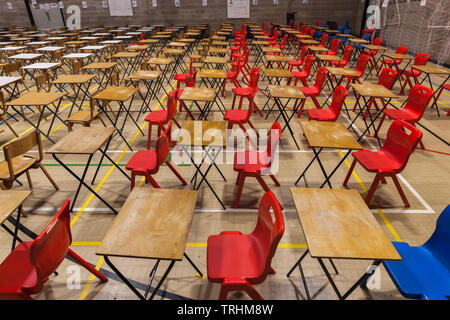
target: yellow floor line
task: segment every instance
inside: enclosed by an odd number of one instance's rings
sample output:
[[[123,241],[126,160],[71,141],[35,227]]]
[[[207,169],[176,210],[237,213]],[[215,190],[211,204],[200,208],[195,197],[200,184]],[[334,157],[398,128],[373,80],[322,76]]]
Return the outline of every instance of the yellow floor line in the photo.
[[[95,279],[95,275],[91,274],[91,275],[78,300],[84,300],[89,290],[92,285],[93,280]],[[105,257],[101,256],[95,268],[97,270],[99,270],[104,260],[104,258]]]

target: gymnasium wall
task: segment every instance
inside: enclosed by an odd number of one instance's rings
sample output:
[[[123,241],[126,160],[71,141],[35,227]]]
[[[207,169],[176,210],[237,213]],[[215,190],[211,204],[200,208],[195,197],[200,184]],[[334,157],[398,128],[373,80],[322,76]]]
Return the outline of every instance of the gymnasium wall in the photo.
[[[157,0],[157,8],[152,7],[152,0],[137,0],[138,7],[133,9],[134,17],[110,17],[108,8],[104,9],[100,0],[87,0],[88,8],[81,8],[81,0],[63,0],[65,8],[63,11],[67,20],[66,8],[73,4],[80,6],[81,10],[81,26],[139,24],[189,24],[194,24],[198,22],[208,23],[214,28],[218,23],[230,22],[240,27],[244,19],[227,19],[227,0],[208,0],[206,7],[202,6],[202,0],[181,0],[181,7],[176,8],[173,0]],[[274,6],[274,0],[258,0],[258,5],[250,7],[250,20],[259,24],[263,21],[286,23],[286,11],[292,10],[297,12],[296,21],[313,22],[318,19],[322,23],[328,20],[337,22],[341,26],[349,19],[353,33],[359,33],[361,18],[365,0],[308,0],[308,4],[302,4],[303,0],[278,0],[279,4]],[[15,10],[6,10],[6,0],[0,0],[0,17],[2,26],[9,25],[26,26],[30,25],[23,0],[7,0],[13,2]],[[57,2],[57,0],[38,0],[38,3],[50,2]]]
[[[450,66],[450,0],[427,0],[425,6],[420,5],[421,0],[410,0],[409,4],[406,0],[390,0],[386,8],[381,7],[381,29],[379,32],[379,36],[384,39],[383,44],[393,48],[402,45],[407,46],[409,54],[414,55],[420,52],[424,52],[430,54],[433,60],[439,63],[444,63]]]

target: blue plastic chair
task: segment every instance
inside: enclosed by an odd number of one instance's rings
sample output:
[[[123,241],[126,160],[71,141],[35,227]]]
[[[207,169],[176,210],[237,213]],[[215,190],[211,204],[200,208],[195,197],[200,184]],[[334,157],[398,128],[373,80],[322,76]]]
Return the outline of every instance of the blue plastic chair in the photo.
[[[445,300],[450,298],[450,205],[448,205],[438,218],[435,231],[426,243],[418,247],[411,247],[406,243],[392,242],[403,259],[400,261],[383,261],[384,266],[398,289],[404,297],[412,299],[435,300]]]

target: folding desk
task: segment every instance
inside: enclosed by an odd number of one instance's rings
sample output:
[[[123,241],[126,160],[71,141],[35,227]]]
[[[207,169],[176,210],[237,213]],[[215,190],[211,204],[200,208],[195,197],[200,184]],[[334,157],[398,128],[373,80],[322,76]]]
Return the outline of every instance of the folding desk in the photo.
[[[175,63],[173,64],[172,73],[169,78],[172,79],[175,73],[176,73],[178,69],[180,73],[183,72],[184,66],[181,62],[184,55],[185,51],[184,49],[178,49],[166,48],[161,51],[166,55],[166,56],[171,57],[174,59]]]
[[[66,85],[70,85],[74,92],[74,97],[66,96],[72,101],[72,105],[68,115],[70,117],[74,106],[77,106],[79,110],[81,110],[84,102],[89,95],[89,91],[88,91],[92,81],[95,77],[95,75],[82,74],[80,75],[63,75],[52,82],[59,90],[68,93],[66,89],[65,90]],[[81,91],[83,94],[80,104],[76,102],[80,93]]]
[[[0,76],[0,90],[3,89],[9,94],[9,100],[19,95],[18,83],[20,82],[24,83],[22,77],[18,76],[17,77],[11,76]],[[14,85],[12,88],[10,86]]]
[[[172,63],[174,63],[174,59],[172,57],[166,58],[158,57],[156,58],[152,58],[146,61],[145,64],[150,66],[153,65],[162,72],[161,81],[161,86],[167,94],[167,92],[164,87],[163,84],[164,78],[171,87],[173,89],[171,82],[167,75],[170,69]]]
[[[122,133],[126,123],[127,118],[129,116],[143,136],[144,134],[135,120],[132,116],[130,112],[135,95],[139,90],[138,88],[110,86],[105,89],[95,94],[92,98],[96,100],[97,104],[109,120],[117,130],[118,133],[122,138],[129,148],[131,150],[133,150],[125,138]],[[117,111],[115,121],[108,115],[108,111],[105,105],[109,105],[112,102],[117,102],[119,106],[119,110]],[[117,123],[120,116],[122,109],[126,114],[122,126],[120,129],[117,127]],[[130,99],[129,107],[127,108],[124,103]]]
[[[316,159],[325,178],[325,180],[320,187],[321,189],[327,183],[330,189],[332,188],[330,181],[331,178],[337,170],[353,150],[359,150],[364,149],[352,135],[345,125],[339,122],[317,121],[313,120],[309,121],[305,120],[299,120],[300,125],[308,142],[312,149],[314,154],[313,158],[296,181],[295,186],[303,176],[307,186],[306,177],[306,173],[312,164]],[[327,174],[319,157],[319,155],[324,148],[337,149],[343,149],[348,150],[347,152],[330,174]]]
[[[348,38],[348,41],[353,43],[354,47],[353,54],[353,63],[352,65],[358,60],[363,50],[362,44],[368,44],[371,42],[360,38]]]
[[[0,190],[0,224],[7,232],[13,236],[12,247],[11,252],[15,247],[16,241],[22,242],[22,240],[17,236],[20,223],[20,218],[22,209],[22,205],[25,200],[30,196],[32,192],[27,190]],[[17,210],[17,218],[15,223],[15,227],[14,231],[10,230],[5,224],[5,221],[12,215],[15,210]]]
[[[215,90],[211,88],[185,87],[183,91],[179,98],[180,101],[183,105],[185,110],[188,114],[191,119],[194,120],[192,113],[186,105],[184,101],[193,101],[199,110],[201,115],[198,118],[199,121],[203,118],[206,120],[212,105],[214,101],[215,94]],[[205,102],[203,109],[197,102]]]
[[[19,61],[25,61],[25,63],[30,63],[34,61],[39,60],[42,56],[43,58],[43,54],[29,53],[21,53],[11,56],[9,56],[8,59]]]
[[[101,166],[104,156],[130,180],[131,180],[127,173],[110,158],[107,154],[107,150],[113,135],[116,130],[115,128],[107,127],[82,127],[68,133],[60,140],[46,151],[47,154],[51,154],[56,161],[74,177],[79,181],[79,184],[71,205],[71,212],[73,209],[77,198],[82,185],[86,187],[91,192],[115,213],[118,212],[86,183],[84,181],[91,162],[92,158],[97,151],[101,152],[102,156],[92,180],[92,184],[94,184],[96,176]],[[88,159],[84,171],[80,177],[58,158],[59,155],[87,155]],[[101,148],[106,142],[106,145],[103,151]]]
[[[122,77],[120,81],[121,81],[132,72],[137,69],[139,60],[138,56],[142,53],[139,52],[119,52],[117,53],[112,55],[111,58],[118,62],[119,66],[123,71],[123,73]]]
[[[47,92],[43,91],[39,92],[29,91],[10,101],[5,104],[7,107],[10,106],[12,107],[14,111],[21,115],[25,121],[38,130],[48,139],[53,143],[54,142],[49,136],[54,121],[56,117],[64,124],[65,124],[64,120],[59,117],[58,113],[62,99],[66,94],[61,92]],[[40,111],[39,119],[37,124],[35,124],[31,121],[21,112],[15,109],[15,107],[22,107],[31,106],[38,106],[42,107]],[[47,107],[54,116],[49,127],[47,134],[46,134],[39,128],[41,123],[44,112]],[[56,108],[53,110],[48,105],[52,105]],[[59,101],[57,105],[55,105],[55,101]]]
[[[281,80],[283,79],[287,80],[293,77],[292,73],[287,69],[269,68],[264,68],[263,70],[263,74],[267,77],[269,84],[274,84],[281,85]],[[272,83],[272,78],[274,78],[276,83]],[[268,88],[267,86],[265,90],[269,89]]]
[[[267,63],[267,65],[265,65],[269,68],[273,68],[274,67],[274,63],[279,67],[277,68],[283,69],[286,67],[288,62],[292,60],[290,57],[281,55],[267,55],[265,56]]]
[[[43,54],[45,56],[42,58],[49,60],[51,60],[51,53],[53,53],[57,51],[64,51],[65,49],[65,47],[55,46],[44,46],[46,47],[37,48],[35,51]]]
[[[213,165],[217,170],[225,182],[226,179],[221,172],[215,162],[220,153],[226,147],[227,129],[227,121],[202,121],[184,120],[180,132],[177,142],[177,146],[180,146],[185,153],[190,159],[196,170],[190,182],[194,182],[193,189],[198,191],[204,180],[205,182],[225,211],[225,206],[212,187],[206,177]],[[209,158],[210,163],[204,174],[201,170],[201,168],[207,158]],[[201,148],[200,158],[195,152],[197,148]],[[198,183],[197,178],[200,174],[201,179]]]
[[[82,69],[87,71],[91,75],[92,71],[97,73],[97,77],[94,78],[95,80],[99,85],[99,87],[103,89],[107,87],[111,77],[115,70],[118,63],[116,62],[99,62],[95,63],[91,63],[83,67]],[[101,72],[102,76],[99,76]]]
[[[361,197],[357,190],[337,190],[306,188],[290,188],[300,222],[308,247],[306,251],[288,273],[288,278],[298,265],[308,300],[311,299],[302,267],[301,262],[309,251],[311,258],[316,258],[340,300],[346,299],[359,285],[367,281],[374,274],[376,267],[384,260],[399,261],[401,257]],[[337,274],[337,269],[331,259],[336,259],[375,260],[372,265],[356,283],[342,295],[334,282],[322,260],[328,258]]]
[[[371,61],[372,61],[373,67],[370,67],[369,65],[369,73],[367,74],[365,79],[367,79],[370,73],[371,76],[372,74],[372,70],[375,68],[377,76],[381,70],[381,66],[379,69],[378,64],[378,63],[382,57],[382,55],[381,54],[377,60],[374,55],[370,55]],[[364,48],[370,51],[375,50],[376,50],[379,52],[383,52],[387,50],[388,50],[388,48],[383,46],[370,44],[366,44],[368,45],[363,45]]]
[[[393,98],[397,98],[397,96],[385,87],[379,84],[366,83],[358,84],[353,82],[352,87],[354,94],[357,98],[354,104],[359,107],[359,111],[360,110],[348,127],[351,128],[353,124],[360,115],[362,116],[366,126],[366,130],[358,137],[358,141],[367,133],[372,125],[372,127],[376,138],[381,149],[381,143],[377,134],[376,129],[374,124],[377,119],[382,113],[384,109],[388,106]],[[387,101],[382,108],[373,119],[368,107],[368,103],[374,98],[380,98],[387,99]],[[363,113],[365,108],[366,109],[370,119],[370,124],[368,124]],[[362,97],[364,101],[364,105],[362,108],[359,101],[360,97]]]
[[[199,73],[197,78],[202,79],[206,87],[214,88],[216,95],[215,93],[214,102],[218,107],[222,114],[224,114],[224,110],[226,111],[227,109],[220,97],[220,93],[224,82],[227,78],[227,71],[223,69],[202,69]]]
[[[147,89],[145,96],[143,96],[140,89],[138,92],[143,101],[143,102],[138,115],[137,118],[138,120],[140,115],[143,112],[151,112],[150,102],[154,98],[156,99],[161,107],[164,108],[164,107],[156,94],[159,92],[159,87],[160,81],[158,81],[161,75],[161,71],[139,70],[125,78],[125,86],[130,82],[137,88],[139,88],[139,83],[143,82]]]
[[[149,292],[156,271],[161,260],[169,260],[170,264],[150,296],[150,300],[152,300],[172,269],[176,261],[180,261],[185,257],[194,268],[200,277],[204,276],[184,251],[191,225],[198,192],[190,190],[166,189],[137,187],[132,190],[122,208],[96,251],[96,255],[104,256],[105,261],[120,278],[140,299],[145,300]],[[144,259],[156,259],[157,261],[152,269],[148,286],[143,296],[111,261],[109,257],[118,257]]]
[[[99,61],[101,61],[102,60],[103,54],[107,47],[103,45],[88,45],[90,46],[81,47],[80,50],[81,52],[92,53],[93,53],[98,60]]]
[[[42,63],[35,63],[21,67],[22,70],[24,70],[24,73],[29,75],[33,80],[35,79],[34,74],[35,76],[36,71],[40,71],[41,73],[46,72],[48,72],[49,75],[51,79],[55,78],[56,76],[57,68],[61,68],[61,63],[57,62],[48,62],[44,63],[40,62]],[[47,71],[50,71],[54,74],[53,75],[49,72]],[[25,79],[25,74],[24,77]]]
[[[65,55],[61,58],[64,60],[69,60],[66,63],[67,66],[72,69],[73,67],[74,66],[70,64],[70,61],[77,60],[82,61],[84,66],[85,64],[86,66],[85,59],[87,59],[87,62],[90,63],[93,55],[95,54],[91,53],[72,53],[70,54]]]
[[[213,70],[214,69],[228,69],[227,62],[228,64],[228,61],[226,57],[210,56],[206,56],[204,61],[205,66],[211,66]]]

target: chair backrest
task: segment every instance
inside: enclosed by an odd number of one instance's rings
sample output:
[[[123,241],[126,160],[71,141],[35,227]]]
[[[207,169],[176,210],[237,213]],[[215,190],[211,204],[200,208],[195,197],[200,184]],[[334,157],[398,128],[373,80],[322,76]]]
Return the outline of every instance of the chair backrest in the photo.
[[[316,31],[314,28],[310,28],[309,33],[310,36],[313,37]]]
[[[339,85],[334,91],[332,101],[330,106],[329,109],[333,114],[334,116],[333,121],[337,120],[338,117],[340,113],[341,109],[346,97],[348,94],[348,90],[343,86]]]
[[[328,36],[327,32],[326,34],[325,32],[322,36],[321,41],[319,45],[321,46],[325,46]]]
[[[408,47],[406,46],[398,46],[395,52],[396,53],[402,54],[406,54],[406,53],[408,49]]]
[[[182,90],[183,89],[178,89],[169,93],[168,97],[167,104],[168,115],[167,120],[171,120],[175,114],[177,110],[177,104],[179,95]]]
[[[322,90],[328,71],[325,67],[321,67],[317,72],[315,82],[313,86],[314,87],[319,90],[319,93]]]
[[[15,62],[15,63],[11,63],[7,64],[4,66],[4,70],[6,74],[7,75],[11,75],[9,74],[16,71],[20,73],[21,62]]]
[[[77,60],[73,63],[72,68],[73,75],[74,74],[78,74],[79,72],[83,72],[83,61],[81,60]]]
[[[170,122],[165,131],[157,138],[155,148],[157,155],[157,163],[158,167],[163,164],[168,160],[170,153],[171,148],[170,145],[171,129],[173,122]]]
[[[268,141],[267,150],[266,155],[267,153],[268,158],[272,159],[272,153],[274,149],[276,149],[281,137],[282,131],[281,127],[278,121],[277,121],[272,124],[269,134],[269,137]]]
[[[342,58],[342,62],[346,64],[347,64],[352,54],[353,48],[354,47],[349,45],[345,47],[344,53]]]
[[[70,201],[66,200],[62,207],[56,215],[46,227],[32,243],[29,252],[31,264],[36,268],[37,276],[37,282],[36,287],[41,288],[43,284],[62,262],[67,254],[72,238],[70,228],[70,211],[69,209]]]
[[[299,23],[297,22],[294,24],[294,28],[292,29],[297,30],[298,29]]]
[[[314,55],[308,55],[305,62],[304,67],[302,71],[307,72],[305,73],[309,76],[312,66],[313,63],[315,59]]]
[[[281,206],[272,191],[269,191],[264,194],[259,204],[258,211],[258,218],[256,226],[252,234],[254,236],[254,240],[257,242],[258,250],[255,250],[255,254],[259,254],[259,261],[264,262],[264,265],[259,265],[257,275],[254,280],[256,283],[264,281],[271,268],[271,262],[280,241],[284,233],[285,227]],[[273,214],[270,212],[272,208]]]
[[[341,40],[338,38],[334,39],[333,39],[330,46],[330,51],[332,54],[336,54],[339,49],[340,44]]]
[[[362,76],[363,73],[364,74],[365,69],[368,63],[370,58],[369,55],[365,54],[363,54],[359,57],[355,71],[360,72]]]
[[[283,37],[282,42],[280,46],[280,49],[283,50],[285,48],[286,42],[288,35],[289,34],[285,34]]]
[[[382,38],[375,38],[373,42],[374,45],[382,45],[380,44],[384,41],[383,40]]]
[[[421,85],[416,85],[409,91],[408,99],[405,105],[402,110],[408,110],[410,115],[414,114],[416,117],[414,121],[416,122],[420,120],[423,114],[425,109],[434,93],[432,89]]]
[[[406,165],[409,158],[412,153],[415,149],[418,142],[419,142],[423,135],[421,131],[411,124],[405,121],[401,120],[395,120],[391,125],[388,130],[385,143],[381,149],[381,151],[387,153],[400,164],[398,169],[396,169],[394,173],[398,173],[402,171]]]
[[[196,79],[197,74],[198,70],[195,70],[192,74],[191,72],[187,78],[186,77],[185,83],[186,87],[195,87]]]
[[[450,205],[447,206],[440,215],[436,223],[436,227],[432,235],[424,245],[426,247],[450,270],[450,209]]]
[[[301,50],[300,56],[298,60],[299,62],[303,62],[305,58],[306,54],[308,50],[308,47],[307,46],[303,46]]]
[[[430,55],[425,53],[418,53],[415,58],[413,64],[416,65],[426,65],[426,64],[430,57]]]
[[[35,76],[35,80],[36,86],[38,92],[42,89],[45,91],[49,92],[50,90],[50,86],[51,86],[49,74],[46,72],[42,73],[42,74]],[[44,88],[44,86],[47,86],[47,89]]]
[[[396,79],[398,72],[395,70],[391,68],[384,68],[381,72],[379,78],[378,84],[379,84],[383,85],[386,89],[391,90],[394,83]]]
[[[249,87],[256,88],[257,88],[258,83],[261,72],[258,68],[253,68],[251,71],[250,78]]]

